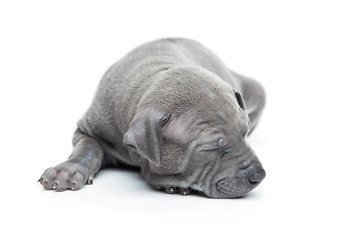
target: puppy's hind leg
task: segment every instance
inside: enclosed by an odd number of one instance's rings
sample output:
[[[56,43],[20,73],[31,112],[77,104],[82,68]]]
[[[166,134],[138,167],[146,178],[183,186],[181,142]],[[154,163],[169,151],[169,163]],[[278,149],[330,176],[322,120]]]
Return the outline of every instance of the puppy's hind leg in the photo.
[[[74,132],[73,143],[73,150],[68,160],[46,170],[41,177],[39,181],[45,189],[50,190],[63,191],[68,189],[77,190],[81,188],[86,184],[92,184],[94,175],[100,168],[104,154],[101,145],[93,138],[83,133],[78,129]]]

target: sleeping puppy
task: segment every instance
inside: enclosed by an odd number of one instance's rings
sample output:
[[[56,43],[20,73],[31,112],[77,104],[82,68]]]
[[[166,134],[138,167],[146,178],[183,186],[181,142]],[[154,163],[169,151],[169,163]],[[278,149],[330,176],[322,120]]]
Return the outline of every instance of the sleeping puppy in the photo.
[[[73,138],[73,151],[68,160],[54,167],[49,168],[44,172],[39,181],[45,189],[59,191],[80,189],[86,184],[92,184],[94,175],[102,168],[124,164],[139,167],[142,175],[152,186],[170,193],[189,194],[193,189],[213,198],[234,198],[244,196],[258,185],[265,177],[265,171],[254,152],[247,143],[247,137],[257,124],[265,103],[264,89],[255,81],[241,76],[229,70],[214,54],[197,42],[186,39],[161,39],[143,45],[133,50],[111,67],[102,78],[91,106],[79,122]]]

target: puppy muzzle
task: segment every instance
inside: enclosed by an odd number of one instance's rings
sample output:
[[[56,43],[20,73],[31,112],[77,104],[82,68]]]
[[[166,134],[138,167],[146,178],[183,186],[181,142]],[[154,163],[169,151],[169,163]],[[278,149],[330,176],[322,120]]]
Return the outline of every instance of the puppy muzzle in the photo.
[[[243,197],[257,186],[259,185],[261,181],[265,178],[266,173],[262,166],[258,164],[252,164],[245,169],[242,169],[238,171],[235,177],[220,179],[215,185],[220,197],[226,198],[230,198]]]

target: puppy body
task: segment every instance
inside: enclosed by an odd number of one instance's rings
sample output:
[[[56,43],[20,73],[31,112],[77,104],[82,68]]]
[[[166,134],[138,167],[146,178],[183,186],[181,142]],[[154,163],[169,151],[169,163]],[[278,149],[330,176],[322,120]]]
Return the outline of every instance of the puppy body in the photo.
[[[74,150],[68,161],[46,170],[40,181],[46,189],[64,190],[69,188],[75,190],[92,181],[94,175],[101,167],[116,166],[122,163],[141,168],[142,174],[149,183],[170,192],[188,193],[190,189],[198,190],[210,197],[241,197],[258,185],[265,175],[260,163],[252,150],[246,143],[246,136],[256,126],[265,102],[265,95],[261,86],[254,81],[233,73],[211,52],[195,41],[184,39],[162,39],[142,45],[132,51],[112,66],[104,75],[99,85],[91,106],[79,122],[73,140]],[[64,177],[68,173],[74,177]],[[250,131],[249,121],[253,127]]]

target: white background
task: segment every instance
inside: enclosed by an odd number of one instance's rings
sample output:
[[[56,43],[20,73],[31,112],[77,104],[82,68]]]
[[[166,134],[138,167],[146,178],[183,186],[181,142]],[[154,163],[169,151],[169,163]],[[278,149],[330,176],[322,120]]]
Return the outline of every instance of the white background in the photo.
[[[359,154],[360,116],[359,112],[360,68],[360,1],[185,1],[15,1],[0,2],[0,62],[1,194],[1,239],[156,239],[326,239],[330,237],[337,239],[359,239],[359,185],[360,159]],[[71,140],[76,122],[89,106],[99,80],[108,67],[136,46],[153,39],[174,36],[196,39],[215,52],[231,69],[260,81],[267,91],[267,105],[259,126],[249,140],[267,172],[267,178],[244,199],[226,200],[209,199],[205,197],[170,195],[152,190],[137,172],[113,169],[101,172],[95,179],[93,186],[87,186],[80,191],[59,193],[43,190],[37,180],[45,169],[67,159],[71,151]]]

